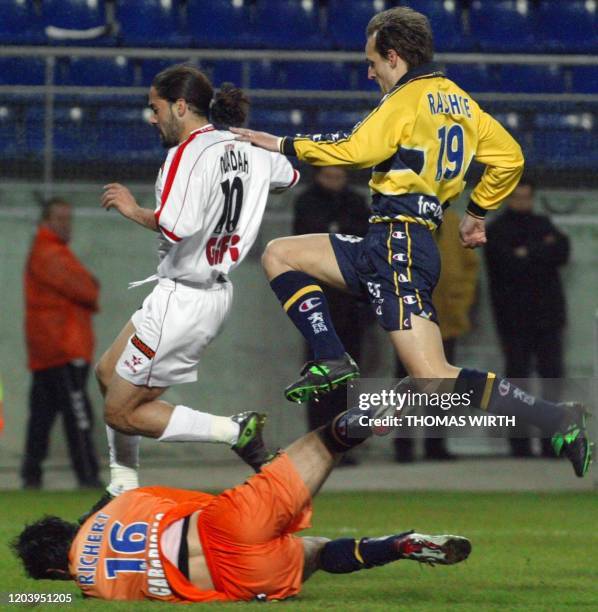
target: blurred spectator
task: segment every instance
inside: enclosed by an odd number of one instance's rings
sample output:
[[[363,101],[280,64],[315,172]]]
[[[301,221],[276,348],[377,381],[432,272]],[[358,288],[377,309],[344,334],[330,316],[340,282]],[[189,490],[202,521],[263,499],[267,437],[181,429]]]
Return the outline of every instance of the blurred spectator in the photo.
[[[466,249],[461,246],[459,235],[459,216],[448,208],[444,213],[443,223],[435,234],[441,258],[441,274],[433,295],[433,302],[437,312],[445,355],[449,363],[456,363],[456,341],[471,330],[470,311],[475,299],[479,269],[479,260],[477,254],[470,249]],[[446,448],[446,441],[442,438],[426,438],[424,440],[424,458],[431,460],[447,460],[455,458]],[[413,438],[395,439],[395,459],[399,462],[410,462],[414,460]],[[398,358],[396,364],[395,377],[400,379],[408,375]]]
[[[337,233],[363,236],[367,233],[369,212],[365,199],[348,186],[348,177],[346,171],[339,167],[320,167],[315,170],[313,184],[303,191],[295,200],[293,234],[328,233]],[[323,290],[328,300],[331,314],[339,337],[345,346],[348,353],[359,363],[364,328],[369,316],[368,306],[346,293],[327,287]],[[308,405],[308,428],[312,430],[325,424],[335,415],[346,409],[346,388],[342,387],[320,397],[319,401],[310,401]],[[343,463],[354,463],[355,459],[349,456]],[[307,349],[307,360],[313,358]]]
[[[537,372],[541,378],[562,378],[564,374],[562,334],[566,319],[566,303],[558,269],[569,260],[569,239],[560,232],[545,215],[533,214],[534,186],[530,181],[523,179],[508,200],[506,211],[487,227],[486,255],[491,297],[495,320],[505,359],[505,377],[510,378],[528,378],[532,373],[532,363],[534,358]],[[531,456],[532,452],[529,438],[512,438],[510,442],[513,456]],[[542,452],[543,456],[554,456],[549,440],[542,440]],[[544,394],[552,401],[558,401],[553,383],[551,393],[544,389]]]
[[[32,372],[32,384],[30,394],[30,409],[24,458],[21,472],[24,488],[39,488],[42,484],[42,463],[47,455],[50,431],[57,413],[61,411],[72,464],[80,486],[91,487],[102,486],[98,478],[98,466],[92,438],[92,410],[86,391],[86,382],[95,342],[90,318],[98,309],[99,283],[78,260],[68,246],[71,235],[71,205],[64,200],[55,198],[44,206],[39,227],[31,248],[25,268],[26,336],[29,368]]]

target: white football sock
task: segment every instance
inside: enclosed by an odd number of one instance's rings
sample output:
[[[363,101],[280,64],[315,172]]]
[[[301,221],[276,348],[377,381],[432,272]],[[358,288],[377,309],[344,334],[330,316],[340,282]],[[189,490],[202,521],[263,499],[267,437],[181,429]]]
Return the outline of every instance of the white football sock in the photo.
[[[107,436],[110,454],[110,474],[111,478],[110,483],[107,489],[111,495],[116,496],[125,491],[131,490],[139,487],[138,474],[140,436],[136,435],[127,435],[117,431],[106,425]]]
[[[226,443],[233,446],[237,441],[240,429],[239,424],[234,422],[230,417],[222,417],[198,411],[182,405],[176,405],[168,424],[158,441],[165,442],[203,442]]]

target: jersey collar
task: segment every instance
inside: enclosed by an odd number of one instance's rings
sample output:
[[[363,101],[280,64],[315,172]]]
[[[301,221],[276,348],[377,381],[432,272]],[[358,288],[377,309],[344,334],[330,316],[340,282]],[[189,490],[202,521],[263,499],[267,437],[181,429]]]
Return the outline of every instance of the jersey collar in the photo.
[[[445,75],[439,68],[438,65],[432,62],[430,62],[416,67],[408,71],[395,85],[391,91],[393,91],[411,81],[423,77],[440,77]]]
[[[213,125],[212,124],[208,124],[200,128],[199,128],[190,132],[190,136],[195,134],[199,134],[207,132],[214,131],[215,129]]]

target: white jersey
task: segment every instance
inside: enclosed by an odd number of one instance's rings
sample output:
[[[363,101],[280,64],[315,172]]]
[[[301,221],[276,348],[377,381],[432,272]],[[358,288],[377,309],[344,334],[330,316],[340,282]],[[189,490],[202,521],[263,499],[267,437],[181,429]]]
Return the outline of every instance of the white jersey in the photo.
[[[210,124],[191,133],[186,141],[169,150],[156,182],[156,202],[155,217],[160,230],[159,262],[157,273],[158,277],[209,285],[219,279],[226,279],[229,272],[242,261],[255,241],[264,212],[269,191],[289,188],[297,183],[299,176],[285,157],[235,140],[235,135],[227,131],[218,131]]]

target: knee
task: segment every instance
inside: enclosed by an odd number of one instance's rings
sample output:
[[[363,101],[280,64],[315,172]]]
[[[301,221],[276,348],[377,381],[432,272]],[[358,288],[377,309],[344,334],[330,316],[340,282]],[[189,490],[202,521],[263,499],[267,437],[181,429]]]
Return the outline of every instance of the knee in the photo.
[[[280,238],[272,240],[268,243],[262,255],[261,261],[264,269],[267,273],[277,273],[280,268],[289,263],[290,246],[288,240],[284,238]]]
[[[94,368],[94,372],[96,379],[100,385],[100,387],[106,388],[109,383],[113,373],[113,368],[109,366],[109,365],[103,357],[96,364]]]

